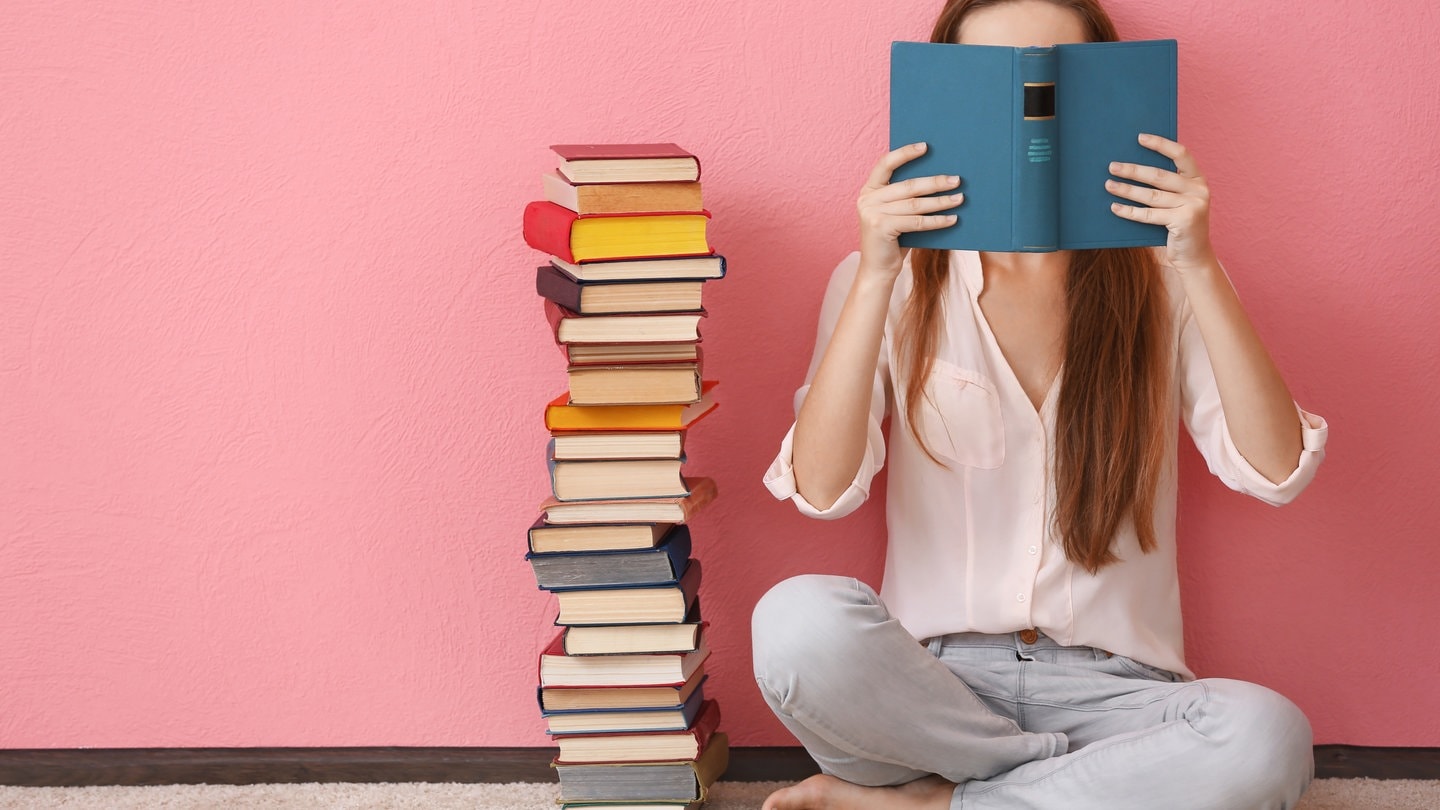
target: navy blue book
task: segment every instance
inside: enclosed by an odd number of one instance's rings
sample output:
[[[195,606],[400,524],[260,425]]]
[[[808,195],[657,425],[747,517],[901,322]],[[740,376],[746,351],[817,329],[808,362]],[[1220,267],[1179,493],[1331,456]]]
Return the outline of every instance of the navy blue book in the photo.
[[[675,731],[687,729],[692,725],[704,699],[704,691],[702,686],[696,688],[688,700],[678,709],[620,709],[607,711],[591,710],[556,712],[542,712],[542,717],[547,720],[546,734],[629,733],[656,731]]]
[[[1125,220],[1109,210],[1112,202],[1127,202],[1104,190],[1112,160],[1175,169],[1173,162],[1137,142],[1141,132],[1177,139],[1177,42],[1172,40],[1070,44],[1028,48],[907,42],[891,44],[891,149],[921,141],[928,143],[927,153],[897,169],[891,182],[922,176],[959,175],[965,199],[956,210],[957,224],[940,230],[902,234],[899,241],[904,247],[1019,252],[1163,245],[1167,235],[1164,227]]]
[[[623,625],[674,623],[683,622],[698,594],[702,573],[701,560],[691,559],[678,583],[660,586],[598,586],[593,588],[554,590],[559,609],[555,624],[561,626]]]
[[[597,551],[591,552],[527,553],[526,558],[532,565],[539,588],[552,591],[613,586],[668,585],[677,583],[688,566],[693,541],[688,527],[677,524],[665,537],[660,545],[651,549]]]

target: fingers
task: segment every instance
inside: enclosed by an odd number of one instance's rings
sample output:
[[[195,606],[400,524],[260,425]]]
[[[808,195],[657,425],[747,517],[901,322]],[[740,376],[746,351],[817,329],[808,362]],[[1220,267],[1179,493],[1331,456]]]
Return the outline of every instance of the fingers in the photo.
[[[875,210],[862,213],[861,218],[862,228],[885,238],[893,240],[903,233],[917,231],[935,230],[953,225],[958,221],[957,215],[947,214],[895,215]]]
[[[936,175],[915,178],[887,185],[867,192],[872,202],[885,203],[928,195],[953,189],[960,185],[961,179],[957,176]]]
[[[1137,181],[1160,189],[1182,194],[1191,188],[1192,178],[1183,177],[1179,174],[1155,167],[1130,163],[1112,162],[1109,166],[1110,173],[1118,177]]]
[[[878,189],[887,185],[893,172],[900,166],[924,154],[928,148],[926,143],[913,143],[893,150],[883,155],[873,168],[866,180],[866,189]]]
[[[899,215],[930,214],[951,209],[963,204],[964,194],[959,194],[919,197],[909,197],[886,203],[872,203],[873,209],[884,215]]]
[[[1112,212],[1123,218],[1142,223],[1168,225],[1168,216],[1163,213],[1169,209],[1161,209],[1131,206],[1119,203],[1111,203]]]
[[[939,215],[917,216],[902,218],[899,223],[900,229],[905,232],[911,232],[936,230],[954,225],[959,217],[953,215]]]
[[[1140,144],[1169,158],[1175,163],[1179,174],[1188,177],[1194,177],[1199,175],[1198,165],[1193,155],[1183,145],[1160,136],[1147,133],[1141,133],[1138,138]]]
[[[1150,188],[1121,183],[1114,180],[1107,180],[1104,187],[1113,195],[1152,207],[1163,208],[1172,208],[1184,204],[1184,198],[1180,194],[1155,188]]]

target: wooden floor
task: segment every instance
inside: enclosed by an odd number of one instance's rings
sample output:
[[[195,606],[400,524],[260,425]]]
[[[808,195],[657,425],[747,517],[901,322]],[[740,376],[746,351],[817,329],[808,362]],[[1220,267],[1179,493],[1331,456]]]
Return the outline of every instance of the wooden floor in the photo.
[[[464,783],[549,782],[556,778],[549,764],[556,750],[544,748],[374,748],[62,749],[0,750],[0,785],[58,787],[108,785],[217,784],[232,785],[313,782],[453,782]],[[1316,747],[1316,778],[1440,779],[1440,748],[1375,748],[1328,745]],[[797,781],[818,772],[815,763],[797,747],[743,747],[733,749],[726,781]]]

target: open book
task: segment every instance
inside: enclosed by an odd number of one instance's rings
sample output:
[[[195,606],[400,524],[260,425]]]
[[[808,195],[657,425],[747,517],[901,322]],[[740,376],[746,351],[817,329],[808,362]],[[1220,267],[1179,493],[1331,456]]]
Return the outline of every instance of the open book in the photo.
[[[1174,40],[1070,44],[1032,48],[904,42],[893,42],[891,57],[891,149],[920,141],[928,144],[927,153],[897,169],[891,182],[928,175],[959,175],[965,199],[956,210],[957,224],[940,230],[902,234],[900,244],[906,247],[1027,252],[1166,244],[1165,228],[1123,219],[1110,210],[1111,202],[1127,202],[1105,190],[1111,160],[1175,169],[1171,160],[1137,143],[1141,132],[1176,139],[1177,46]]]

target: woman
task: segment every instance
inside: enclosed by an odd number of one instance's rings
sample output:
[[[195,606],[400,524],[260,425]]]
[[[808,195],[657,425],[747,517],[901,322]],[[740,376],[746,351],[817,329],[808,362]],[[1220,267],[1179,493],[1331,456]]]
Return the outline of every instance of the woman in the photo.
[[[755,675],[768,704],[820,764],[823,774],[770,795],[765,810],[811,807],[1100,808],[1281,808],[1294,806],[1313,776],[1310,724],[1293,704],[1269,689],[1235,680],[1196,679],[1184,664],[1175,547],[1177,421],[1183,421],[1214,472],[1230,487],[1275,504],[1289,502],[1313,477],[1323,455],[1326,423],[1296,406],[1215,257],[1208,235],[1208,190],[1194,157],[1178,143],[1141,134],[1141,144],[1175,161],[1176,173],[1113,163],[1114,215],[1167,227],[1165,248],[1019,254],[902,250],[898,234],[953,225],[960,178],[932,177],[889,183],[894,169],[924,152],[921,143],[882,156],[859,195],[860,251],[838,267],[828,287],[808,383],[797,392],[797,420],[765,478],[770,490],[815,518],[838,518],[858,507],[889,452],[888,539],[883,594],[849,578],[805,576],[781,582],[757,604],[753,621]],[[1020,46],[1117,39],[1113,26],[1095,0],[950,0],[936,24],[931,41]],[[891,419],[888,449],[880,423]]]

